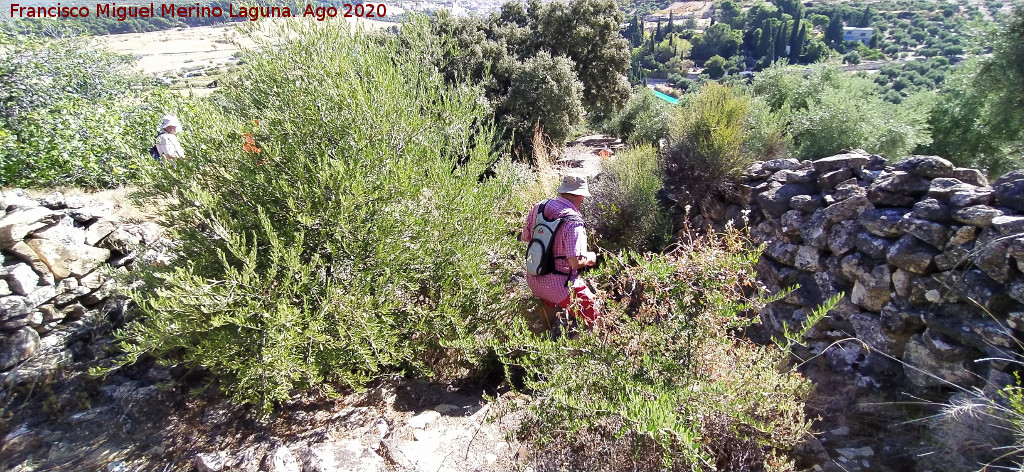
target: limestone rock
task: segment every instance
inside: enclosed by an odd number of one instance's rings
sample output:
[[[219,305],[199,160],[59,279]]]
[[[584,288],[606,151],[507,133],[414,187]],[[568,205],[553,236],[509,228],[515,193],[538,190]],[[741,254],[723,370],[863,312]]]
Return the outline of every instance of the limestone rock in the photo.
[[[946,246],[958,246],[966,244],[975,240],[978,234],[978,228],[974,226],[963,226],[955,229],[953,232]]]
[[[116,219],[101,218],[89,225],[86,231],[84,243],[91,246],[95,246],[105,237],[117,229],[119,223]]]
[[[849,180],[853,177],[853,172],[848,168],[842,168],[820,174],[818,178],[819,187],[823,190],[834,190],[839,183]]]
[[[854,253],[843,258],[840,263],[840,273],[849,280],[854,281],[859,279],[870,271],[874,263],[861,253]]]
[[[0,279],[0,297],[5,297],[13,293],[10,288],[7,281],[3,279]]]
[[[840,257],[844,256],[855,248],[855,237],[858,232],[862,231],[861,225],[856,220],[847,220],[835,225],[830,229],[827,241],[829,250]]]
[[[422,429],[434,421],[440,418],[440,413],[433,410],[427,410],[415,416],[408,421],[407,426],[413,429]]]
[[[836,202],[859,197],[868,197],[868,190],[860,185],[854,177],[837,185],[833,197]]]
[[[55,282],[54,277],[50,269],[34,250],[29,245],[21,240],[8,249],[9,252],[28,263],[31,267],[40,277],[39,283],[45,285],[51,285]]]
[[[854,219],[862,212],[874,208],[873,204],[865,197],[855,197],[837,202],[825,208],[823,214],[825,218],[830,224],[834,224],[844,220]]]
[[[801,270],[809,272],[820,272],[823,268],[823,260],[821,252],[817,248],[810,246],[800,246],[795,257],[795,267]]]
[[[809,183],[814,181],[817,176],[817,172],[812,168],[805,169],[799,169],[789,170],[786,176],[785,183]]]
[[[872,258],[877,259],[885,259],[887,252],[893,244],[891,240],[873,235],[866,231],[861,231],[854,237],[854,243],[857,249]]]
[[[108,250],[85,245],[73,246],[68,246],[43,239],[34,239],[27,242],[46,264],[57,279],[61,279],[71,276],[80,277],[87,274],[104,263],[110,256],[110,251]]]
[[[1010,257],[1010,248],[1013,242],[1011,239],[1003,238],[998,238],[986,244],[977,245],[974,257],[975,265],[987,275],[994,280],[1001,283],[1008,282],[1013,272]]]
[[[909,209],[901,208],[882,208],[867,210],[860,214],[859,221],[863,227],[873,234],[883,237],[900,237],[905,231],[900,229],[899,224],[903,217],[911,211]]]
[[[36,230],[31,233],[31,238],[46,239],[62,244],[69,245],[80,245],[85,244],[85,232],[82,228],[75,228],[73,219],[65,217],[55,224]]]
[[[916,203],[913,208],[913,216],[916,218],[935,222],[943,224],[947,224],[952,223],[952,210],[947,204],[933,198],[929,198]]]
[[[851,300],[856,304],[870,311],[876,312],[880,312],[885,305],[891,300],[891,295],[888,289],[882,290],[874,290],[868,288],[858,280],[854,285],[851,295]]]
[[[799,236],[801,227],[805,224],[808,217],[803,212],[796,210],[790,210],[783,214],[780,221],[781,221],[783,234],[790,237]]]
[[[787,158],[783,159],[774,159],[761,163],[761,169],[768,172],[773,173],[782,170],[791,170],[800,168],[801,164],[799,160],[791,158]]]
[[[993,192],[990,188],[984,187],[972,187],[969,189],[959,190],[953,193],[950,198],[950,202],[953,206],[960,207],[966,207],[976,205],[986,205],[991,202]]]
[[[867,155],[856,153],[847,153],[819,159],[813,162],[814,169],[819,173],[823,173],[847,168],[862,167],[868,164],[870,159]]]
[[[983,228],[989,226],[994,218],[1004,215],[1002,211],[985,205],[976,205],[955,210],[952,216],[955,221]]]
[[[7,284],[15,294],[25,296],[34,291],[39,282],[39,276],[28,264],[20,263],[11,266],[0,268],[0,276],[7,281]]]
[[[54,210],[63,208],[65,205],[65,199],[64,195],[60,192],[54,192],[47,195],[39,200],[40,204],[45,207]]]
[[[298,461],[303,472],[335,472],[339,469],[337,460],[333,451],[323,446],[318,445],[316,446],[305,446],[298,450]]]
[[[817,249],[823,250],[827,248],[828,242],[828,231],[829,225],[824,215],[825,211],[819,209],[802,223],[799,228],[799,232],[800,236],[805,243]]]
[[[36,331],[28,327],[24,327],[14,332],[6,334],[0,341],[0,371],[6,370],[31,357],[40,348],[40,337]]]
[[[195,455],[194,464],[198,472],[221,472],[226,466],[228,457],[224,451],[219,451],[214,453],[203,453]]]
[[[909,297],[911,293],[912,282],[918,276],[902,269],[898,269],[892,272],[891,278],[894,290],[897,296],[905,298]]]
[[[954,165],[946,159],[936,156],[930,156],[912,155],[894,164],[894,169],[898,171],[904,171],[914,175],[931,178],[952,176]]]
[[[1024,279],[1018,278],[1014,278],[1008,283],[1006,287],[1008,295],[1016,301],[1020,303],[1024,303]],[[1023,324],[1018,330],[1024,328]]]
[[[898,227],[903,231],[929,244],[939,250],[942,250],[949,238],[949,230],[944,226],[940,224],[925,220],[918,219],[908,215],[899,222]]]
[[[1002,235],[1024,234],[1024,217],[1018,216],[997,216],[991,220],[991,226]]]
[[[850,316],[850,320],[855,330],[856,337],[874,350],[877,350],[891,356],[897,356],[902,354],[903,349],[906,339],[897,339],[886,333],[883,329],[881,319],[876,315],[865,313],[858,313]]]
[[[945,282],[964,299],[979,304],[995,316],[1005,316],[1009,311],[1011,301],[1003,285],[990,278],[982,270],[972,269],[961,273],[949,272]]]
[[[60,212],[55,211],[40,207],[8,213],[0,220],[0,247],[7,249],[19,242],[23,241],[28,234],[36,230],[58,222],[64,215]]]
[[[791,208],[810,214],[823,207],[824,203],[824,199],[821,195],[815,194],[817,195],[797,195],[791,198],[789,204]]]
[[[944,251],[935,257],[936,268],[941,271],[948,271],[964,264],[969,258],[971,254],[971,248],[964,245],[947,247]]]
[[[858,279],[867,289],[884,291],[889,292],[892,280],[890,267],[888,264],[882,263],[861,274]]]
[[[980,187],[985,187],[989,185],[989,182],[984,173],[976,169],[968,168],[957,168],[953,170],[952,177],[966,183]]]
[[[799,184],[786,184],[776,189],[770,190],[760,194],[757,197],[758,203],[766,214],[772,217],[779,217],[785,212],[789,210],[789,203],[791,198],[797,195],[809,195],[817,193],[814,185],[807,183],[801,183]]]
[[[934,258],[939,252],[933,247],[910,235],[905,235],[889,248],[886,254],[886,260],[891,264],[902,269],[919,274],[926,274],[934,269]]]
[[[949,387],[951,383],[965,388],[972,385],[976,382],[976,377],[970,370],[966,362],[968,357],[965,351],[925,331],[930,342],[926,343],[923,335],[915,335],[907,343],[903,357],[905,374],[910,382],[919,387]]]
[[[792,244],[785,243],[780,241],[775,241],[767,246],[765,250],[765,255],[778,262],[785,265],[793,265],[795,262],[796,255],[799,250],[799,246]]]
[[[869,198],[875,192],[888,192],[893,194],[911,196],[918,196],[926,194],[931,187],[931,183],[928,179],[901,171],[892,171],[894,172],[884,173],[869,186]]]
[[[1024,212],[1024,170],[1015,170],[1004,175],[997,179],[992,185],[995,195],[996,202],[1000,205],[1020,212]]]
[[[269,472],[302,472],[294,455],[288,447],[283,445],[279,445],[271,450],[264,459],[262,470]]]
[[[953,194],[959,191],[970,191],[976,187],[954,178],[936,178],[932,180],[927,193],[928,197],[944,201],[949,201]]]
[[[917,312],[906,310],[902,310],[893,303],[889,303],[882,309],[880,319],[881,326],[887,331],[900,334],[905,333],[912,333],[925,326],[923,315]]]

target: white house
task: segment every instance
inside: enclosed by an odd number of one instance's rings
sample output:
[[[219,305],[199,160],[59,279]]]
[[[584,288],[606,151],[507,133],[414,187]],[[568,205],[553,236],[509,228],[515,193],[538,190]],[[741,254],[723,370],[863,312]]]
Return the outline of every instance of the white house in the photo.
[[[844,27],[844,34],[843,41],[859,41],[866,45],[869,43],[874,33],[874,29],[870,27],[861,28],[859,27]]]

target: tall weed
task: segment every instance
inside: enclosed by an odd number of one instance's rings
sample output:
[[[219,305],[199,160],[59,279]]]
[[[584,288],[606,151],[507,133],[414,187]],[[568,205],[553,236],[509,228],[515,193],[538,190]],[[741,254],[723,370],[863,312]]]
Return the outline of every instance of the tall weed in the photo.
[[[664,176],[657,150],[649,144],[641,147],[628,149],[606,163],[604,172],[593,186],[593,197],[585,200],[583,212],[588,228],[592,230],[599,246],[609,250],[662,251],[670,238],[672,227],[670,217],[655,196],[662,187]]]

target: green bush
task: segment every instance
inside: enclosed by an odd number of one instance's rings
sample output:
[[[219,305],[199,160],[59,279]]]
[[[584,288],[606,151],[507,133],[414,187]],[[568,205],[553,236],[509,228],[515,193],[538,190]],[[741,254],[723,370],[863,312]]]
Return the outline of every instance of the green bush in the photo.
[[[753,266],[759,251],[746,249],[741,238],[731,235],[661,255],[609,254],[602,269],[588,275],[598,289],[610,297],[603,310],[605,323],[594,331],[581,333],[577,339],[555,341],[528,335],[513,336],[504,346],[506,362],[518,363],[526,369],[525,382],[537,400],[530,408],[519,437],[537,442],[541,449],[536,460],[552,470],[792,470],[793,464],[785,456],[810,429],[802,408],[812,384],[786,366],[789,356],[776,346],[757,346],[733,333],[755,320],[740,315],[757,297],[743,288],[753,281]]]
[[[637,87],[633,95],[622,110],[616,114],[602,126],[602,131],[618,137],[627,143],[635,145],[648,144],[657,144],[660,139],[664,138],[667,132],[667,119],[671,108],[669,104],[655,96],[651,90],[646,87]]]
[[[161,114],[177,109],[182,100],[164,92],[144,92],[144,79],[123,72],[132,58],[97,49],[79,40],[42,40],[10,36],[6,42],[0,38],[0,157],[0,186],[40,187],[62,185],[74,185],[90,187],[112,187],[136,180],[142,166],[149,164],[148,149],[152,145]]]
[[[424,57],[434,53],[423,23],[407,23],[403,46],[392,37],[371,38],[348,30],[343,23],[284,22],[274,38],[260,41],[261,49],[245,54],[250,66],[208,105],[183,114],[182,120],[193,125],[195,150],[175,167],[153,168],[138,197],[165,201],[161,217],[172,231],[176,258],[168,267],[150,269],[147,287],[134,293],[141,315],[121,333],[128,363],[144,354],[207,369],[235,401],[255,403],[265,412],[297,390],[358,385],[384,373],[463,375],[478,352],[452,346],[465,338],[488,333],[495,319],[507,315],[511,302],[505,293],[513,244],[502,217],[511,193],[505,178],[477,179],[489,167],[492,134],[474,88],[447,84]]]
[[[667,181],[679,185],[700,198],[712,198],[715,191],[728,180],[737,177],[755,160],[772,158],[785,150],[782,122],[767,113],[767,108],[741,91],[714,83],[708,83],[677,108],[669,127],[669,144],[665,154]]]
[[[671,236],[672,223],[670,219],[656,198],[656,194],[663,186],[663,174],[657,151],[652,145],[646,145],[621,152],[605,165],[605,172],[594,182],[593,197],[584,201],[585,208],[583,212],[587,221],[587,227],[595,233],[597,244],[602,248],[614,250],[628,249],[638,251],[662,251]]]

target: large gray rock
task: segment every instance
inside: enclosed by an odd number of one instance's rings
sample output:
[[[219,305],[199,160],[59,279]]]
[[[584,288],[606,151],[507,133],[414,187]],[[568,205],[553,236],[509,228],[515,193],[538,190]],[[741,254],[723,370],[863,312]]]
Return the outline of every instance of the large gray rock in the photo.
[[[49,268],[36,252],[29,245],[24,242],[18,242],[6,250],[18,258],[28,263],[32,268],[40,277],[39,283],[46,285],[51,285],[55,282],[54,277]]]
[[[869,197],[875,192],[887,192],[900,195],[913,196],[920,196],[928,193],[932,183],[927,179],[919,176],[900,171],[894,171],[887,173],[883,173],[873,182],[869,188]]]
[[[875,312],[879,312],[891,301],[891,294],[888,289],[880,290],[876,290],[868,288],[858,280],[854,285],[851,295],[851,300],[859,306],[867,310]]]
[[[998,316],[1004,316],[1010,311],[1012,300],[1008,295],[1003,285],[995,281],[982,271],[977,269],[972,269],[961,273],[955,272],[948,272],[944,282],[963,298],[964,300],[979,304],[992,314]]]
[[[868,193],[866,188],[860,185],[854,177],[837,185],[833,194],[834,202],[831,203],[859,197],[867,197]]]
[[[1015,170],[1004,175],[997,179],[992,185],[995,195],[996,202],[1000,205],[1020,212],[1024,212],[1024,170]]]
[[[909,310],[902,310],[894,303],[890,303],[885,306],[881,312],[880,321],[883,328],[892,333],[903,334],[916,332],[925,326],[925,322],[922,313]]]
[[[940,224],[925,220],[914,218],[909,215],[899,222],[899,229],[931,245],[939,250],[943,249],[949,238],[949,230],[944,226]]]
[[[905,235],[889,248],[886,254],[886,260],[891,264],[902,269],[919,274],[926,274],[934,270],[934,258],[939,252],[933,247],[910,235]]]
[[[774,173],[781,170],[792,170],[801,168],[801,164],[799,160],[792,158],[787,158],[783,159],[777,159],[761,162],[761,169],[770,173]]]
[[[993,192],[991,188],[983,187],[973,187],[973,188],[957,191],[952,194],[949,201],[954,207],[966,207],[976,205],[988,205],[992,200],[992,196]]]
[[[901,236],[905,232],[900,227],[899,223],[911,210],[904,208],[882,208],[876,209],[868,210],[860,214],[859,221],[863,227],[873,234],[883,237],[891,237],[893,238]]]
[[[862,252],[872,258],[877,259],[885,259],[887,252],[893,244],[892,240],[876,236],[866,231],[861,231],[855,236],[854,241],[855,247]]]
[[[27,243],[39,256],[58,280],[71,276],[82,277],[103,264],[110,256],[111,251],[86,245],[70,246],[44,239],[33,239]]]
[[[991,220],[991,226],[1002,235],[1024,235],[1024,217],[1020,216],[997,216]]]
[[[975,240],[977,237],[979,231],[977,227],[973,226],[964,226],[957,228],[953,231],[947,244],[947,246],[957,246],[966,244]]]
[[[922,335],[916,335],[911,338],[906,345],[903,359],[904,363],[904,372],[911,383],[919,387],[950,387],[954,385],[966,388],[974,385],[977,381],[977,376],[969,369],[967,361],[971,352],[927,331]]]
[[[795,258],[795,267],[801,270],[809,272],[820,272],[824,267],[823,262],[823,257],[821,253],[817,248],[810,246],[800,246]]]
[[[850,316],[850,321],[854,328],[857,339],[867,344],[871,349],[879,351],[891,356],[901,356],[904,346],[906,342],[906,338],[900,339],[890,335],[882,329],[882,322],[878,315],[864,313],[858,313]]]
[[[915,204],[913,208],[913,217],[943,224],[952,223],[952,210],[947,204],[933,198],[928,198]]]
[[[973,249],[973,245],[968,246],[964,245],[949,246],[941,253],[935,257],[936,268],[940,271],[947,271],[958,267],[967,263]]]
[[[804,225],[808,218],[808,216],[799,210],[790,210],[783,214],[780,220],[782,227],[783,234],[791,238],[800,235],[800,228]]]
[[[13,293],[7,281],[3,279],[0,279],[0,297],[5,297],[9,295],[14,294]]]
[[[894,169],[898,171],[904,171],[911,174],[929,178],[944,177],[951,177],[955,166],[949,161],[943,158],[936,156],[930,156],[912,155],[894,164]]]
[[[943,201],[949,201],[953,194],[959,191],[969,191],[975,189],[976,187],[954,178],[936,178],[931,181],[927,194],[929,198],[934,198]]]
[[[84,243],[91,246],[96,246],[101,240],[114,231],[115,231],[120,223],[115,219],[101,218],[89,225],[86,230]]]
[[[953,219],[958,222],[971,225],[978,227],[985,227],[989,226],[994,218],[1004,215],[1002,211],[985,205],[976,205],[955,210],[952,215]]]
[[[812,168],[805,168],[803,169],[799,169],[789,170],[786,176],[785,183],[809,183],[814,181],[817,177],[817,172]]]
[[[817,190],[815,185],[807,183],[802,183],[798,184],[786,184],[773,190],[769,190],[758,195],[757,200],[762,209],[767,215],[777,218],[789,210],[789,203],[791,198],[798,195],[809,195],[816,194]]]
[[[975,246],[975,250],[974,261],[976,266],[992,279],[1001,283],[1007,283],[1013,273],[1013,269],[1010,254],[1010,248],[1013,243],[1013,239],[1002,237],[993,240],[985,244],[979,244]]]
[[[891,278],[894,290],[897,296],[904,298],[909,298],[911,294],[912,282],[919,276],[917,275],[902,269],[898,269],[892,271]]]
[[[860,213],[874,208],[873,204],[865,197],[855,197],[839,201],[825,208],[823,215],[829,224],[834,224],[842,221],[856,218]]]
[[[811,214],[824,206],[824,198],[820,195],[796,195],[790,199],[790,207],[796,210],[799,210],[808,214]]]
[[[301,469],[295,456],[287,446],[281,445],[272,448],[263,461],[263,465],[261,469],[268,472],[301,472]]]
[[[198,472],[221,472],[226,467],[228,458],[226,453],[223,451],[197,454],[194,460],[194,464]]]
[[[800,227],[800,237],[806,244],[822,250],[826,249],[828,245],[828,230],[830,225],[824,215],[824,210],[818,210],[808,218],[804,222]]]
[[[22,263],[0,268],[0,277],[6,280],[8,286],[15,294],[24,296],[28,295],[35,290],[40,280],[39,275],[27,264]]]
[[[840,264],[840,275],[852,282],[858,280],[873,269],[876,262],[863,254],[855,252],[841,259]]]
[[[33,231],[30,235],[32,239],[47,239],[65,245],[80,245],[85,244],[86,235],[83,229],[74,226],[74,220],[65,216],[55,224]]]
[[[64,195],[60,192],[53,192],[39,199],[40,204],[45,207],[51,209],[62,209],[65,205],[65,199]]]
[[[29,327],[24,327],[14,332],[6,335],[0,340],[0,371],[6,370],[31,357],[40,348],[40,338],[37,332]]]
[[[868,155],[857,153],[847,153],[819,159],[813,162],[814,169],[818,172],[823,173],[848,168],[862,167],[868,164],[870,159]]]
[[[786,265],[794,265],[797,252],[799,251],[799,246],[793,244],[789,244],[781,241],[774,241],[767,246],[765,250],[765,255],[779,263]]]
[[[981,187],[985,187],[989,185],[989,182],[986,176],[979,170],[970,168],[955,168],[952,174],[952,177],[969,184]]]
[[[64,217],[63,213],[40,207],[8,213],[0,219],[0,247],[7,249],[17,243],[22,242],[29,233],[36,230],[58,222]]]
[[[850,179],[853,178],[853,171],[848,168],[843,168],[820,174],[818,181],[819,187],[823,190],[831,190],[835,189],[837,185]]]
[[[857,220],[847,220],[835,225],[829,230],[828,239],[827,238],[828,247],[836,256],[843,257],[855,248],[855,238],[857,233],[863,229]]]
[[[892,279],[890,266],[884,263],[874,266],[874,267],[860,275],[858,280],[867,288],[873,290],[882,290],[887,292],[890,291]]]

